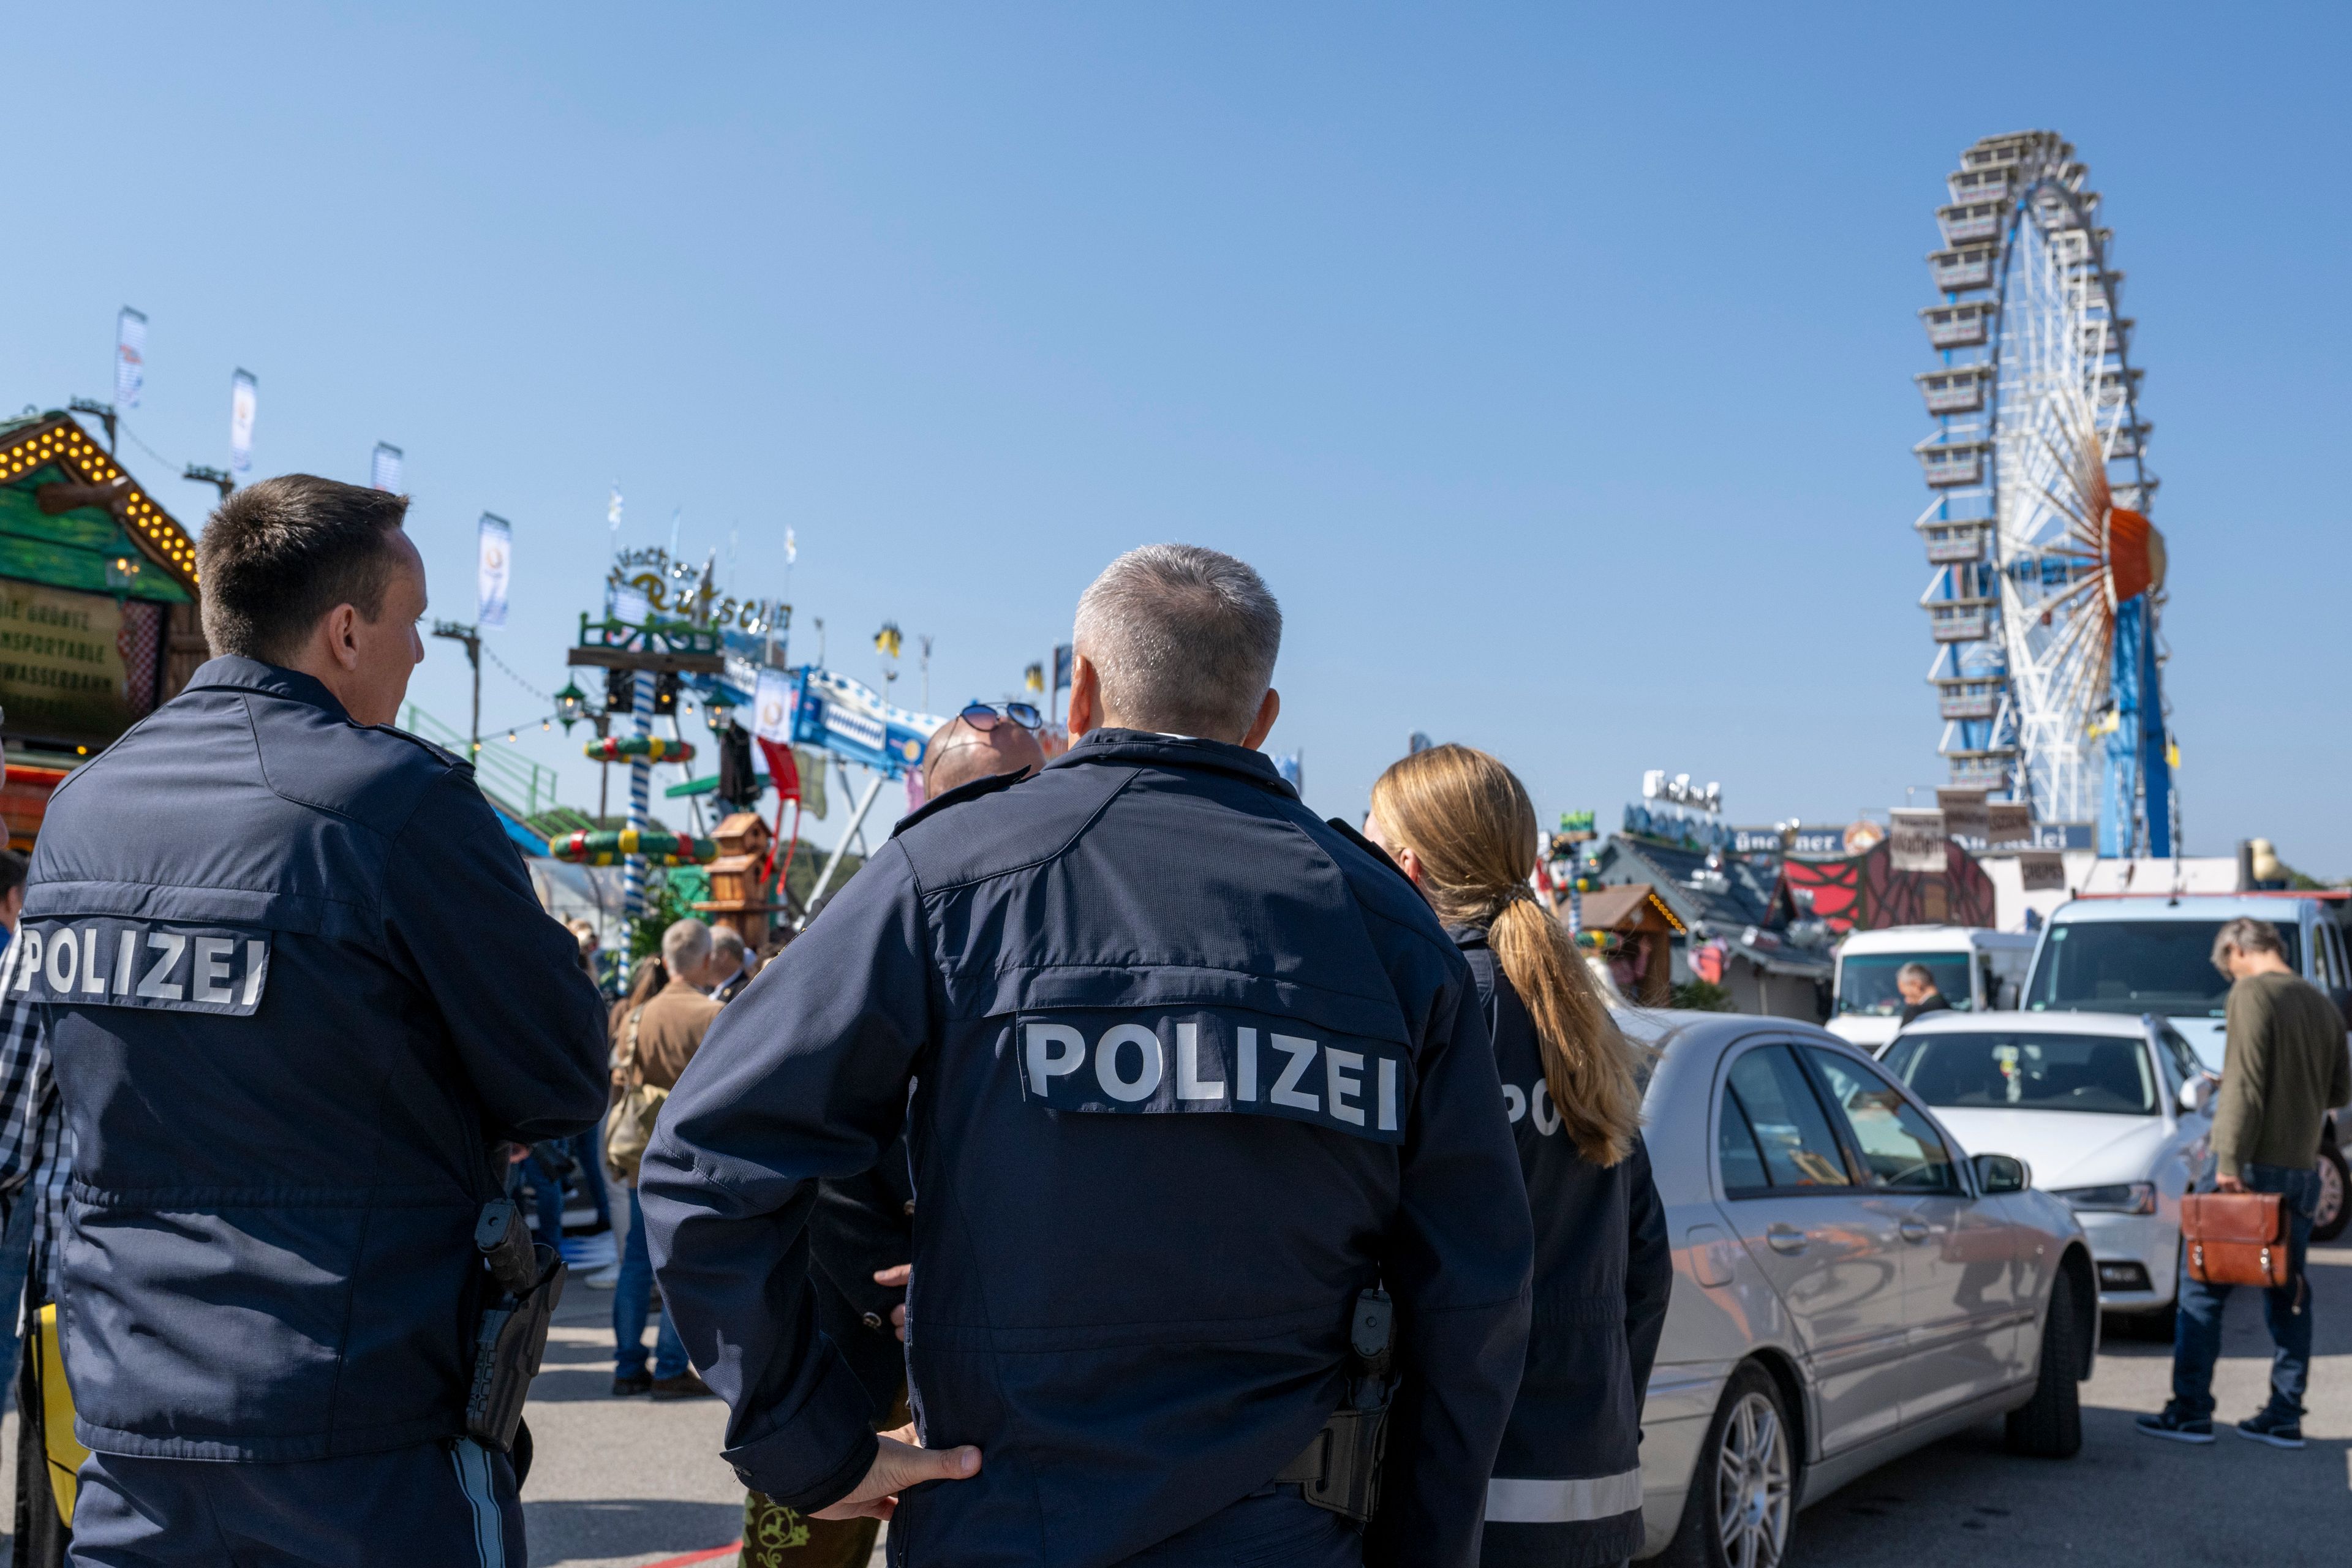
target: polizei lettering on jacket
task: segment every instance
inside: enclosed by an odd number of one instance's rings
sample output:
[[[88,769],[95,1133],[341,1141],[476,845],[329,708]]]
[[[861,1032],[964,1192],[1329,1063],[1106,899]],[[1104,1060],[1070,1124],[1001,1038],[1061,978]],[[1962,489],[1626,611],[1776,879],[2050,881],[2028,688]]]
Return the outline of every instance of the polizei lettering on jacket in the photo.
[[[1016,1017],[1013,1030],[1024,1100],[1055,1110],[1120,1114],[1238,1113],[1285,1118],[1382,1142],[1402,1143],[1413,1085],[1409,1055],[1402,1044],[1338,1035],[1305,1023],[1219,1011],[1065,1012]]]
[[[109,1005],[246,1016],[257,1011],[267,982],[270,948],[268,933],[233,928],[107,918],[77,921],[25,921],[0,964],[0,987],[38,1002],[68,1005]]]

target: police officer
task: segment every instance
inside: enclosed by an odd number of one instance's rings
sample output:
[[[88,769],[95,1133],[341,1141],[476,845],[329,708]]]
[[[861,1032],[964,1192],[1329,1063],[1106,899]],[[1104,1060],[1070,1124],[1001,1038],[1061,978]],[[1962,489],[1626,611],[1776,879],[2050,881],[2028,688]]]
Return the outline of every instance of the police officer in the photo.
[[[696,1363],[733,1407],[724,1452],[752,1488],[819,1516],[892,1513],[895,1552],[916,1563],[1189,1564],[1264,1559],[1312,1568],[1370,1561],[1467,1568],[1526,1342],[1531,1225],[1477,995],[1463,959],[1411,885],[1346,832],[1314,819],[1256,748],[1275,722],[1279,609],[1250,567],[1206,549],[1152,545],[1119,558],[1086,593],[1077,614],[1071,749],[1030,780],[987,779],[945,794],[913,816],[719,1020],[665,1108],[640,1187],[660,1284]],[[804,1232],[819,1184],[873,1166],[904,1122],[917,1193],[907,1345],[916,1425],[877,1441],[864,1391],[813,1321]],[[1369,1532],[1337,1508],[1368,1500],[1340,1473],[1386,1397],[1386,1467]],[[1393,1313],[1393,1337],[1358,1331]]]
[[[63,1271],[63,1343],[85,1463],[73,1521],[76,1564],[523,1564],[516,1474],[509,1457],[465,1436],[475,1334],[491,1289],[475,1237],[484,1205],[503,1194],[499,1142],[563,1139],[592,1126],[605,1100],[602,1007],[568,933],[541,910],[517,854],[463,761],[390,727],[421,653],[424,567],[402,527],[405,499],[304,475],[256,483],[222,504],[197,546],[209,659],[184,689],[57,790],[37,846],[19,950],[1,982],[42,1002],[76,1156]]]

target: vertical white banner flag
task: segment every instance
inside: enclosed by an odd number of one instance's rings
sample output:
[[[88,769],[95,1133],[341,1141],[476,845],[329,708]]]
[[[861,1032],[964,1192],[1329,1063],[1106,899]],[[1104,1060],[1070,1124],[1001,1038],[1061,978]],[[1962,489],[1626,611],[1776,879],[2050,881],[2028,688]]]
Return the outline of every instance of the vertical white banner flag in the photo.
[[[404,454],[402,448],[379,441],[372,453],[370,487],[375,489],[394,494],[400,493],[403,486]]]
[[[478,626],[482,629],[502,628],[506,624],[511,559],[510,526],[505,519],[485,512],[478,521]]]
[[[143,313],[125,306],[119,311],[114,402],[118,410],[126,411],[138,406],[143,387],[144,358],[147,320]]]
[[[790,746],[793,709],[792,679],[786,671],[764,668],[760,673],[753,700],[753,731],[756,738],[783,746]]]
[[[232,385],[232,419],[230,437],[231,465],[234,471],[243,473],[250,470],[252,440],[257,401],[257,381],[250,373],[239,368],[234,373]]]

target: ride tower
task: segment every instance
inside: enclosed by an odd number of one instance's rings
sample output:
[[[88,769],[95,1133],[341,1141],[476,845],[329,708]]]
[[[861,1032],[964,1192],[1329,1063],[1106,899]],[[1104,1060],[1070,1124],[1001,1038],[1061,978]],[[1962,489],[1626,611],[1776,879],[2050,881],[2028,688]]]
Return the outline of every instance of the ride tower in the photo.
[[[1927,258],[1943,301],[1919,312],[1939,365],[1915,377],[1937,430],[1914,448],[1934,498],[1916,522],[1934,574],[1922,599],[1937,648],[1931,668],[1951,782],[2029,805],[2039,824],[2095,824],[2102,856],[2172,856],[2179,840],[2173,749],[2161,683],[2165,554],[2148,513],[2158,481],[2144,461],[2152,427],[2137,408],[2142,371],[2129,363],[2133,321],[2117,311],[2123,274],[2110,265],[2113,232],[2098,225],[2099,199],[2072,146],[2050,131],[1987,137],[1964,152],[1937,216],[1945,246]]]

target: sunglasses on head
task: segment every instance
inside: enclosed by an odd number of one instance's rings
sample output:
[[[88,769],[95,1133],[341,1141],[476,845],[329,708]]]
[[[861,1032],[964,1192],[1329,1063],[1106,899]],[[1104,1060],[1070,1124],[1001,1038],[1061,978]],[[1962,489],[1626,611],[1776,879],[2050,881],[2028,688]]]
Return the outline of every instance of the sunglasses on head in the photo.
[[[1007,720],[1025,730],[1035,731],[1042,727],[1043,718],[1034,706],[1023,702],[990,703],[975,701],[961,710],[958,717],[971,728],[984,733]]]

